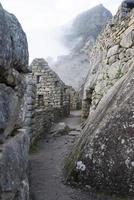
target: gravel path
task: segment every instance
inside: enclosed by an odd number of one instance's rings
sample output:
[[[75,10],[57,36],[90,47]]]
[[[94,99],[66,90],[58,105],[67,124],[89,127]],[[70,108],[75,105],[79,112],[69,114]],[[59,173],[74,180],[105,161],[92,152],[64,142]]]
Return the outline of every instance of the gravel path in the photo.
[[[85,191],[83,191],[77,188],[74,188],[63,183],[63,176],[62,171],[64,164],[64,159],[66,158],[70,151],[74,143],[75,137],[73,136],[66,135],[55,137],[50,136],[52,135],[47,135],[46,137],[41,139],[39,142],[38,147],[36,152],[32,153],[31,153],[30,157],[31,171],[31,196],[32,200],[90,200],[97,199],[92,196],[92,197]],[[65,122],[71,127],[79,130],[80,128],[79,124],[80,124],[80,111],[76,111],[71,113],[71,115],[67,118],[62,121]]]
[[[82,192],[80,189],[76,189],[66,185],[63,182],[62,170],[64,165],[64,160],[70,151],[71,148],[74,142],[74,136],[65,135],[56,137],[52,137],[49,135],[39,141],[38,147],[36,152],[35,152],[30,155],[31,173],[31,194],[32,200],[89,200],[89,196],[86,192]],[[80,117],[80,113],[81,112],[77,111],[72,113],[69,117],[63,120],[65,122],[72,128],[76,128],[79,129]]]

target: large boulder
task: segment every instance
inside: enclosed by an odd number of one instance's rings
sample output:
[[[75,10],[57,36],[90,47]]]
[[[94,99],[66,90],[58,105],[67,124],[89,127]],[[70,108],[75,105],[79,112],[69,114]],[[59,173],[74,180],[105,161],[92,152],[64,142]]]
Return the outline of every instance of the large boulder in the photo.
[[[28,48],[26,36],[22,29],[20,24],[14,15],[9,13],[3,9],[0,4],[0,142],[3,142],[7,137],[9,135],[14,131],[12,130],[22,127],[24,119],[23,106],[24,108],[24,95],[26,87],[25,75],[28,71]]]
[[[1,192],[0,194],[1,200],[28,200],[29,198],[29,185],[27,176],[28,168],[28,163],[29,143],[29,136],[25,134],[23,130],[22,129],[21,133],[6,143],[4,144],[2,153],[0,161],[0,184]]]
[[[84,105],[86,100],[89,115],[85,123],[82,136],[79,140],[68,160],[66,166],[66,173],[67,179],[79,182],[83,185],[89,185],[100,191],[114,193],[121,195],[134,195],[134,186],[133,184],[134,178],[134,105],[134,61],[132,52],[134,48],[133,44],[124,46],[120,46],[120,43],[124,37],[129,25],[129,30],[134,28],[134,9],[127,11],[126,17],[119,18],[122,14],[120,9],[117,14],[98,39],[98,40],[90,55],[91,61],[91,65],[92,69],[88,75],[84,88]],[[109,59],[113,56],[112,60]]]
[[[2,137],[4,132],[4,135],[8,135],[8,132],[12,132],[14,128],[14,122],[16,119],[16,115],[18,115],[18,111],[17,107],[18,99],[17,95],[16,95],[14,90],[10,87],[5,86],[5,84],[0,84],[0,137]]]
[[[74,181],[78,181],[82,182],[86,185],[90,185],[100,190],[115,193],[123,194],[134,193],[134,187],[133,183],[134,175],[134,138],[133,134],[134,130],[133,117],[133,111],[134,107],[133,103],[134,99],[134,91],[133,93],[134,82],[133,78],[134,74],[134,65],[129,73],[119,81],[119,83],[112,88],[107,95],[107,96],[102,99],[94,114],[92,114],[89,118],[82,137],[79,141],[73,153],[69,159],[67,166],[67,177],[72,176]],[[78,169],[78,164],[81,160],[85,170]]]
[[[28,48],[26,36],[22,29],[20,24],[14,15],[9,13],[3,9],[1,5],[0,6],[0,49],[1,49],[0,54],[0,71],[6,73],[11,67],[16,69],[18,71],[23,72],[27,71],[28,59]],[[4,74],[0,74],[1,77]]]
[[[28,170],[28,158],[30,142],[29,135],[27,134],[27,130],[24,126],[25,119],[26,113],[26,106],[27,106],[25,102],[26,98],[26,77],[28,70],[28,49],[26,36],[21,27],[18,21],[14,15],[10,14],[3,9],[0,4],[0,144],[0,153],[0,200],[29,200],[29,195]]]

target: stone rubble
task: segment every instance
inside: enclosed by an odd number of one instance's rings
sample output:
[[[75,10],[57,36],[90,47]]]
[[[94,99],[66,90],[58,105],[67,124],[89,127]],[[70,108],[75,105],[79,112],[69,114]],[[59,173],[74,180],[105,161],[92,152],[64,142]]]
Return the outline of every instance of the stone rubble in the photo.
[[[61,135],[65,135],[69,133],[70,129],[70,128],[67,124],[63,122],[59,122],[59,123],[55,125],[51,128],[50,133],[54,136]]]

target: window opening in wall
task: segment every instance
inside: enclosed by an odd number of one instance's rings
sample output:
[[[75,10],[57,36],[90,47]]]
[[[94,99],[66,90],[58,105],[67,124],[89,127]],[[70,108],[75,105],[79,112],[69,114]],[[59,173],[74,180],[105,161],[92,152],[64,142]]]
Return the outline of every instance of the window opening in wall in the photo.
[[[40,83],[41,81],[41,75],[37,75],[37,83]]]
[[[40,106],[44,106],[44,96],[42,95],[38,95],[38,105]]]
[[[55,87],[58,87],[58,81],[55,81]]]
[[[67,92],[67,88],[64,88],[64,92],[66,93]]]
[[[61,91],[60,104],[60,106],[63,106],[63,91]]]

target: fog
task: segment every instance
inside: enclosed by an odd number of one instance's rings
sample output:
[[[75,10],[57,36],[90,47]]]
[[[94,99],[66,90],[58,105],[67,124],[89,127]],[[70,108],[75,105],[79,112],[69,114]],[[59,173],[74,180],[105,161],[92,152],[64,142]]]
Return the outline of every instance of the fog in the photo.
[[[70,53],[66,46],[65,47],[61,41],[61,39],[63,32],[61,27],[66,24],[69,24],[78,14],[95,6],[101,3],[107,8],[114,14],[115,14],[122,0],[92,0],[94,1],[86,0],[1,0],[3,7],[8,11],[16,15],[20,22],[23,28],[27,35],[28,40],[30,57],[30,61],[36,57],[53,57],[55,60],[57,56]]]

